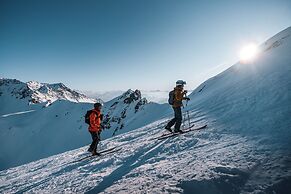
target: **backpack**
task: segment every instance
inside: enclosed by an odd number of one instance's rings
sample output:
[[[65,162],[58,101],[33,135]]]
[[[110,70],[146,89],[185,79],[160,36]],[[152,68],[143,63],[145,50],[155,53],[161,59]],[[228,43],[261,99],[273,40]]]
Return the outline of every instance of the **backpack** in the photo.
[[[174,90],[173,90],[169,92],[169,96],[168,103],[171,105],[175,104],[174,103],[175,98],[175,94]]]
[[[90,124],[90,116],[93,111],[92,110],[88,110],[85,115],[85,124],[86,122],[89,126]]]
[[[88,110],[85,115],[85,124],[86,122],[89,126],[90,124],[90,116],[92,112],[94,112],[93,110]],[[101,122],[103,119],[103,114],[101,114],[100,116]],[[97,117],[97,114],[95,113],[96,115]]]

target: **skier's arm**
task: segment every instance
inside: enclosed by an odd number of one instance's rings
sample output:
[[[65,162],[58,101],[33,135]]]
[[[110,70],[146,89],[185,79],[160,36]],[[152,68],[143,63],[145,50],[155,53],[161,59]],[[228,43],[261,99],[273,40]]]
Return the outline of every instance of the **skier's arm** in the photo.
[[[189,100],[191,99],[186,96],[187,91],[185,90],[186,91],[181,92],[183,91],[178,91],[176,94],[176,100],[179,101],[185,100]]]
[[[187,92],[189,91],[185,90],[184,90],[182,94],[183,94],[183,100],[185,100],[189,101],[190,99],[191,98],[187,97]]]
[[[176,100],[178,101],[182,101],[183,99],[183,95],[184,95],[181,91],[177,91],[175,95]]]

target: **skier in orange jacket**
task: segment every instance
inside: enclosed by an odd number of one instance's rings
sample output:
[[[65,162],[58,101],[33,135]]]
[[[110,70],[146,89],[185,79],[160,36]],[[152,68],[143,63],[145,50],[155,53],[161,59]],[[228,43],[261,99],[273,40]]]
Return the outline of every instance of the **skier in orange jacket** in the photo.
[[[88,129],[90,133],[92,138],[92,142],[88,150],[88,151],[92,153],[92,155],[99,155],[101,154],[97,152],[97,146],[100,140],[100,134],[102,130],[101,127],[102,113],[101,115],[102,104],[100,103],[95,103],[94,105],[94,109],[92,109],[90,114],[89,117],[89,125]]]

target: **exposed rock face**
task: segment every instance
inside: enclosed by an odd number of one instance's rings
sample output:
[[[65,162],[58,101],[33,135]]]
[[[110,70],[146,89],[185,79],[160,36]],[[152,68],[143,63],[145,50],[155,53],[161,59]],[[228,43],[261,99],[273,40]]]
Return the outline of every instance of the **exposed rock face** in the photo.
[[[141,98],[141,92],[139,90],[135,90],[134,93],[132,90],[128,90],[125,94],[126,98],[124,99],[124,103],[129,104],[133,102],[134,101],[140,100]]]
[[[135,107],[135,112],[136,112],[144,105],[148,103],[147,99],[145,98],[143,98],[139,100]]]
[[[103,123],[106,129],[114,128],[113,136],[116,132],[121,129],[125,126],[126,119],[129,119],[135,114],[139,111],[142,110],[143,106],[147,104],[148,102],[146,98],[142,98],[140,90],[135,89],[137,90],[134,91],[130,89],[125,92],[125,93],[109,102],[108,108],[105,109],[106,114],[104,118]]]
[[[0,79],[0,90],[1,94],[11,94],[9,95],[16,97],[14,98],[22,99],[30,97],[33,93],[33,91],[24,83],[18,80],[14,79]]]

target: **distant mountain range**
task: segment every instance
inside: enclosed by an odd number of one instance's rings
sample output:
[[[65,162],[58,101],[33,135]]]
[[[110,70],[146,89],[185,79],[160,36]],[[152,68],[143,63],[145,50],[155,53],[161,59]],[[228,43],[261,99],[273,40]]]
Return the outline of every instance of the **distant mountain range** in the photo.
[[[150,102],[154,102],[162,104],[163,103],[167,103],[169,91],[157,90],[141,90],[142,96],[143,97],[144,97]],[[114,91],[97,92],[87,91],[80,91],[83,93],[87,95],[88,97],[101,99],[106,102],[120,95],[126,91],[116,90],[112,90]],[[193,90],[188,90],[190,95]],[[173,84],[173,88],[174,86],[176,84]]]
[[[77,148],[90,143],[91,139],[87,130],[88,126],[84,121],[84,116],[87,110],[92,109],[95,102],[102,102],[101,99],[90,98],[85,95],[70,89],[61,83],[53,84],[41,83],[34,81],[25,83],[15,79],[6,79],[2,78],[0,81],[0,140],[1,144],[0,151],[0,169],[8,168],[12,166],[18,165],[55,154]],[[103,109],[104,119],[103,121],[105,128],[102,134],[102,140],[114,135],[121,134],[140,127],[159,119],[169,113],[170,109],[169,105],[163,105],[151,102],[144,98],[139,90],[128,90],[119,96],[105,103]]]

